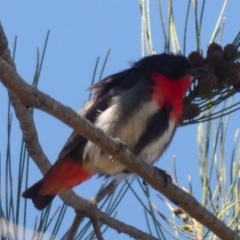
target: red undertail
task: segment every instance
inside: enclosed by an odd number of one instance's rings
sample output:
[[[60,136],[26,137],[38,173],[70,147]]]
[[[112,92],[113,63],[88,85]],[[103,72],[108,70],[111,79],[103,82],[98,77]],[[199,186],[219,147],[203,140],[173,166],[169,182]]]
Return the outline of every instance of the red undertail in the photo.
[[[23,197],[32,199],[33,202],[36,208],[40,210],[44,209],[52,200],[57,194],[65,192],[80,184],[90,178],[95,174],[89,171],[79,164],[79,162],[71,158],[67,158],[57,161],[49,171],[44,177],[43,179],[36,183],[25,191],[22,195]]]

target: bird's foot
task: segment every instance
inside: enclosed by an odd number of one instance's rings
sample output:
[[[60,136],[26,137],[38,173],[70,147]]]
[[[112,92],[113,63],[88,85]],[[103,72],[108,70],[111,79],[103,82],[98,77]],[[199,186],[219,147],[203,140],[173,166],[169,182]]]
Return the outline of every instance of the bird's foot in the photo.
[[[127,145],[118,138],[116,138],[114,139],[117,144],[118,144],[119,148],[119,152],[124,151],[127,149]],[[111,156],[109,154],[109,161],[111,162],[115,162],[115,159]]]
[[[164,180],[165,186],[169,183],[173,183],[171,182],[173,181],[171,175],[166,172],[166,171],[161,169],[157,167],[153,167],[158,171],[159,175],[161,175],[162,176]]]
[[[168,183],[172,183],[172,178],[166,171],[161,169],[157,167],[154,167],[163,178],[165,185],[165,187]],[[143,185],[145,185],[145,186],[149,184],[147,182],[143,180]]]
[[[117,144],[118,144],[119,148],[119,153],[120,151],[124,151],[128,148],[127,147],[126,143],[125,143],[118,138],[116,138],[114,139]]]

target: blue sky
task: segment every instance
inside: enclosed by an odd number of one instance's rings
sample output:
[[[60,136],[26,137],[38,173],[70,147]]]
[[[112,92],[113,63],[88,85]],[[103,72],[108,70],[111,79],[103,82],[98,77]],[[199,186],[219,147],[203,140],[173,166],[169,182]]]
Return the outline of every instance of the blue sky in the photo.
[[[103,62],[108,50],[112,49],[104,72],[104,76],[111,74],[129,67],[129,63],[141,58],[141,19],[139,1],[98,1],[73,1],[69,2],[43,1],[27,1],[23,2],[15,1],[11,2],[0,0],[0,19],[9,41],[9,45],[12,50],[15,36],[19,36],[16,55],[16,61],[18,72],[29,84],[33,79],[36,63],[36,54],[37,46],[42,51],[47,31],[51,30],[45,59],[38,88],[61,102],[78,111],[88,97],[87,87],[89,87],[97,57],[100,57],[100,67]],[[173,172],[172,161],[173,155],[177,155],[177,168],[180,175],[180,186],[187,186],[187,179],[188,175],[194,176],[196,182],[198,181],[197,148],[197,124],[178,129],[177,133],[171,145],[157,165],[162,168]],[[54,162],[60,150],[72,130],[59,121],[44,113],[36,110],[34,116],[39,136],[40,143],[49,159]],[[141,208],[130,192],[122,201],[118,208],[118,213],[117,217],[125,222],[145,230],[145,222]],[[240,1],[230,1],[224,15],[226,22],[222,44],[231,43],[239,30],[240,15],[239,17]],[[206,2],[206,11],[202,31],[202,45],[205,52],[218,17],[223,1],[211,0]],[[158,12],[158,6],[157,1],[152,1],[150,7],[153,39],[155,48],[158,53],[163,52],[163,39]],[[7,97],[6,90],[1,85],[0,90],[0,100],[1,104],[0,111],[1,120],[0,131],[0,139],[4,139],[6,135],[6,123]],[[182,46],[182,33],[185,19],[186,5],[184,6],[175,0],[174,4],[176,25],[180,40],[180,45]],[[92,197],[101,184],[103,179],[98,179],[98,181],[92,180],[76,189],[80,195],[87,198]],[[21,137],[18,124],[14,117],[13,124],[12,155],[18,161],[19,150]],[[190,24],[188,32],[187,51],[196,50],[196,45],[194,27],[193,10],[191,5]],[[240,125],[233,119],[239,119],[239,113],[234,113],[230,120],[229,137],[230,147],[233,140],[233,134]],[[32,164],[32,175],[30,179],[32,184],[42,176],[36,166]],[[117,235],[115,231],[109,231],[105,239],[128,239],[127,235]],[[6,142],[0,140],[0,150],[4,157]],[[162,1],[164,11],[167,17],[166,1]],[[152,190],[152,195],[157,194]]]

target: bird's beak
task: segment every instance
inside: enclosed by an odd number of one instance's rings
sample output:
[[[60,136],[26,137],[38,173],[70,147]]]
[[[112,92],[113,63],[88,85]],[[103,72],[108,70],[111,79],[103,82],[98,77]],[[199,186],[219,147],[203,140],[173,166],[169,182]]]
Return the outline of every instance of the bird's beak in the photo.
[[[192,69],[187,69],[187,75],[189,75],[193,76],[193,79],[195,79],[199,77],[207,74],[209,72],[205,69],[201,68],[190,68]]]

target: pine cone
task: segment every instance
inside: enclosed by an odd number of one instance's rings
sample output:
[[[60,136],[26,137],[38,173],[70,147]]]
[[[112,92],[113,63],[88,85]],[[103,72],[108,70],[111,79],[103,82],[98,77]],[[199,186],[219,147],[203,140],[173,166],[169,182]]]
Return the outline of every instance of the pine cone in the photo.
[[[182,121],[185,120],[191,120],[193,119],[201,113],[201,110],[198,105],[194,103],[189,103],[191,104],[187,104],[185,105],[184,103],[184,107],[182,115]]]
[[[224,48],[224,61],[235,61],[238,57],[238,51],[237,47],[232,44],[227,44]]]
[[[195,90],[198,97],[205,97],[211,93],[216,87],[218,82],[218,78],[213,74],[209,74],[205,76],[201,76],[203,77],[199,78],[198,83]]]
[[[190,53],[188,57],[189,60],[192,66],[197,67],[202,67],[204,64],[204,59],[202,55],[195,51],[194,51]]]
[[[224,54],[224,52],[222,48],[219,44],[215,43],[211,43],[213,44],[210,44],[208,48],[207,53],[206,61],[212,65],[215,66],[222,62]]]
[[[240,63],[238,62],[224,62],[226,63],[222,63],[216,70],[216,74],[219,80],[218,85],[223,87],[226,86],[232,86],[238,84],[240,81]]]

